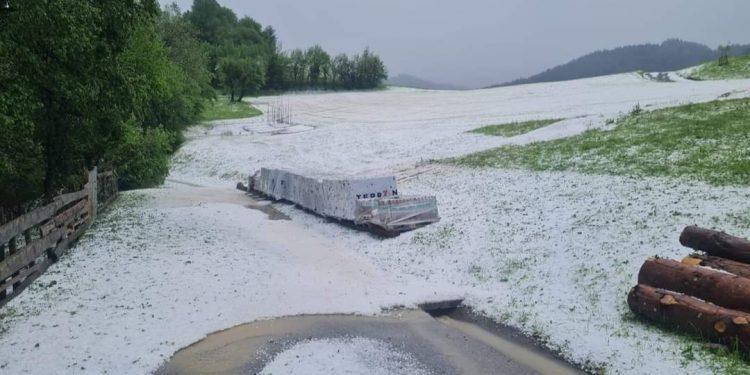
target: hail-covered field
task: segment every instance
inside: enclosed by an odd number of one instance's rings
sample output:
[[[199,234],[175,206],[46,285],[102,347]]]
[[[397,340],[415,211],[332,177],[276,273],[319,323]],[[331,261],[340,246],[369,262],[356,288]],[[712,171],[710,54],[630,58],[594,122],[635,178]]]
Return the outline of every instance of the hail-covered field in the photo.
[[[624,74],[583,80],[468,91],[431,91],[408,89],[389,89],[384,91],[288,95],[281,97],[261,97],[251,102],[263,111],[267,105],[283,105],[292,108],[294,127],[269,127],[264,116],[243,120],[231,120],[216,123],[213,127],[196,127],[189,136],[200,138],[185,145],[175,158],[171,178],[211,185],[226,185],[227,180],[233,181],[246,177],[251,170],[264,165],[318,173],[332,171],[351,174],[391,172],[395,166],[408,165],[423,160],[461,155],[510,143],[523,143],[564,137],[600,126],[639,105],[646,110],[689,103],[714,100],[720,96],[735,97],[747,95],[750,81],[688,81],[661,83],[648,80],[636,74]],[[487,125],[542,119],[565,119],[548,127],[512,138],[490,137],[466,131]]]
[[[697,373],[720,369],[707,357],[686,358],[684,338],[642,324],[629,313],[624,299],[644,258],[655,254],[677,257],[688,253],[676,243],[680,228],[695,223],[737,232],[749,213],[750,189],[719,187],[660,178],[630,178],[558,172],[466,168],[421,162],[460,155],[502,145],[565,137],[600,126],[637,106],[648,109],[748,95],[750,81],[653,82],[634,73],[574,81],[459,92],[392,89],[372,92],[308,93],[254,99],[253,103],[262,110],[281,101],[293,111],[293,126],[268,126],[263,116],[191,128],[188,141],[175,156],[169,183],[161,189],[127,192],[61,263],[56,264],[29,289],[0,311],[0,367],[9,373],[34,372],[142,373],[154,370],[175,351],[214,331],[257,319],[305,313],[378,313],[381,309],[461,294],[474,309],[537,337],[575,363],[616,373]],[[319,173],[354,174],[398,174],[402,193],[437,194],[442,222],[392,239],[381,239],[328,222],[288,206],[277,206],[293,220],[271,220],[232,188],[261,165]],[[523,135],[505,138],[466,132],[485,125],[543,119],[565,119]],[[325,343],[332,356],[354,366],[370,360],[360,354],[338,351],[335,341]],[[401,357],[385,348],[367,348],[379,357]],[[297,356],[268,366],[299,362]],[[306,354],[309,348],[303,345],[296,351]]]

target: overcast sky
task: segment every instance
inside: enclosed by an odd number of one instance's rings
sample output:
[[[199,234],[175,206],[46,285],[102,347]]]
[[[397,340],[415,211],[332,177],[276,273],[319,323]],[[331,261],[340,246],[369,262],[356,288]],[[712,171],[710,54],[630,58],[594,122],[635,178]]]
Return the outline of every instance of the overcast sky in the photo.
[[[332,53],[354,53],[368,45],[384,59],[392,76],[401,73],[409,73],[432,81],[477,87],[506,81],[530,75],[594,50],[648,42],[659,42],[672,37],[704,43],[712,47],[725,43],[750,43],[750,0],[429,0],[218,0],[221,4],[232,9],[240,16],[251,16],[263,24],[273,26],[286,49],[319,44]],[[176,1],[183,10],[189,10],[192,0]]]

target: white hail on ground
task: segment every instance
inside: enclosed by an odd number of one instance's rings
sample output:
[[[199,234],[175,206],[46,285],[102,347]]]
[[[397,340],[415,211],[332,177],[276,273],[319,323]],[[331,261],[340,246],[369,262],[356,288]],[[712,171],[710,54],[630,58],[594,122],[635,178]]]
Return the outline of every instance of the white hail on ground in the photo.
[[[467,91],[431,91],[408,89],[391,89],[380,91],[288,95],[283,98],[293,109],[295,121],[302,125],[290,130],[293,134],[275,134],[283,129],[268,127],[263,116],[248,120],[233,120],[218,123],[211,129],[196,127],[190,136],[198,138],[182,147],[175,158],[171,178],[204,184],[226,186],[227,181],[236,181],[262,166],[323,173],[333,171],[340,174],[391,173],[394,167],[426,160],[461,155],[510,143],[523,143],[564,137],[604,125],[606,121],[629,111],[637,104],[646,109],[713,100],[724,94],[731,93],[731,97],[750,95],[750,80],[728,81],[688,81],[664,83],[651,81],[633,73],[573,81]],[[491,137],[465,132],[486,125],[536,119],[565,119],[565,121],[513,138]],[[254,103],[262,109],[274,98],[258,98]]]
[[[72,372],[136,374],[154,370],[175,351],[214,331],[252,320],[303,313],[377,313],[384,307],[464,294],[470,305],[494,317],[541,336],[570,359],[602,366],[613,372],[649,373],[702,372],[711,364],[693,360],[681,367],[680,340],[630,320],[624,300],[639,264],[648,255],[679,256],[685,252],[677,246],[677,231],[684,224],[719,225],[730,231],[739,227],[734,217],[747,214],[748,189],[721,188],[656,179],[634,179],[566,173],[532,173],[438,167],[403,182],[404,192],[438,194],[443,222],[391,240],[378,240],[286,207],[293,221],[270,221],[260,212],[244,207],[246,200],[230,188],[243,176],[261,166],[279,166],[301,170],[344,173],[387,172],[404,169],[403,175],[414,175],[413,164],[423,159],[458,155],[511,142],[520,143],[575,134],[632,108],[637,102],[645,109],[713,99],[727,92],[746,96],[750,81],[656,83],[628,74],[584,80],[462,92],[392,90],[364,93],[306,94],[286,96],[301,126],[291,129],[269,128],[261,118],[226,123],[210,129],[198,126],[176,157],[170,179],[217,187],[205,189],[170,183],[165,188],[126,193],[65,258],[1,310],[0,370],[9,373],[49,373]],[[514,138],[488,137],[464,132],[483,125],[542,118],[566,118],[564,122]]]
[[[428,375],[432,372],[427,370],[414,358],[409,353],[405,353],[383,341],[356,337],[354,338],[309,340],[297,344],[280,353],[270,361],[262,371],[260,375],[322,375],[339,374],[362,375]]]

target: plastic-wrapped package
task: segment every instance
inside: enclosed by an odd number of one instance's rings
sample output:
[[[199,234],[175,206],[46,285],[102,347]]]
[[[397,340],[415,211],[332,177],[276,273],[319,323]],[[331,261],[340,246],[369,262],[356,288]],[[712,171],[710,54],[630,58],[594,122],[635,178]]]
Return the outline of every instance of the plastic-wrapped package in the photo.
[[[323,216],[352,222],[361,225],[374,225],[388,231],[403,231],[439,221],[436,199],[432,197],[400,197],[398,191],[395,177],[353,178],[338,178],[334,179],[309,177],[278,169],[263,168],[249,180],[251,188],[274,199],[288,201]]]
[[[433,196],[403,196],[399,197],[393,197],[358,200],[356,213],[357,219],[354,221],[359,224],[371,224],[382,228],[388,231],[399,232],[413,229],[440,221],[437,206],[437,199]]]

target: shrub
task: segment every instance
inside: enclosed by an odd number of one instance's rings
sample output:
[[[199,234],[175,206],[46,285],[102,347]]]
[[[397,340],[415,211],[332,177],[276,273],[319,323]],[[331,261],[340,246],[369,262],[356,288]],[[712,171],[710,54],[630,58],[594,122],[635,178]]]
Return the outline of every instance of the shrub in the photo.
[[[639,103],[635,103],[637,104],[631,109],[630,114],[632,116],[637,116],[644,112],[643,111],[643,110]]]
[[[728,66],[729,64],[729,57],[731,50],[731,46],[727,45],[728,46],[719,46],[720,57],[719,57],[718,61],[718,65],[721,66]]]
[[[110,159],[117,168],[120,189],[132,189],[153,187],[162,184],[168,172],[174,134],[160,127],[143,129],[131,122],[125,126],[122,140],[115,149]]]
[[[0,120],[0,207],[11,207],[37,198],[41,193],[44,174],[43,169],[39,167],[43,162],[40,147],[32,141],[29,134],[33,128],[29,123]]]

